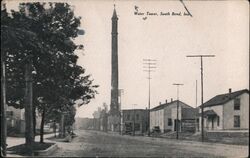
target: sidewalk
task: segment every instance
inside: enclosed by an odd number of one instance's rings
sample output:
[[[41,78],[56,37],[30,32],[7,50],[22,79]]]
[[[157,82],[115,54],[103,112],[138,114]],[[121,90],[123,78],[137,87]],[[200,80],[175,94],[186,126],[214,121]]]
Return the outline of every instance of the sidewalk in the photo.
[[[6,139],[7,143],[7,148],[18,145],[23,144],[25,143],[25,139],[23,136],[22,138],[18,137],[7,137],[7,141]],[[54,136],[54,133],[50,133],[52,134],[46,134],[44,135],[44,139],[46,139],[46,138]],[[35,141],[40,141],[40,135],[38,135],[35,137]],[[49,142],[49,140],[45,140],[48,142]],[[58,136],[58,133],[57,134]]]
[[[23,137],[24,138],[16,137],[7,137],[7,148],[9,148],[17,145],[24,144],[25,142],[25,138]],[[54,136],[54,133],[50,133],[52,134],[45,134],[44,136],[45,142],[53,142],[50,140],[46,139],[47,138]],[[8,154],[8,151],[6,157],[24,157],[19,155],[13,154]],[[40,140],[40,135],[39,135],[35,137],[35,141],[39,142]],[[57,134],[58,136],[58,133]]]

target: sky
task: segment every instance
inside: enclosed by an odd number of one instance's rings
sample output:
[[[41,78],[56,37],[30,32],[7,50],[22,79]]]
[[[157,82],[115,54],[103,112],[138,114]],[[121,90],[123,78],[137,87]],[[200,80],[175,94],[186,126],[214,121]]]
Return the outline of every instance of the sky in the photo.
[[[193,16],[161,16],[159,12],[174,12],[184,14],[185,9],[180,1],[152,1],[148,0],[140,1],[121,1],[115,0],[116,10],[118,17],[118,43],[119,77],[119,88],[123,89],[122,102],[122,109],[132,109],[136,103],[135,108],[145,109],[148,105],[148,84],[147,75],[143,70],[143,59],[151,58],[157,60],[155,72],[152,73],[151,88],[151,108],[159,105],[159,102],[164,103],[167,98],[169,102],[171,98],[176,99],[177,95],[177,90],[173,83],[181,83],[179,96],[180,100],[193,107],[196,107],[196,79],[198,83],[198,105],[200,105],[201,92],[200,79],[200,58],[187,58],[186,55],[191,55],[204,54],[215,55],[215,58],[204,58],[203,62],[204,70],[204,102],[219,94],[226,93],[230,87],[234,91],[249,88],[249,6],[247,1],[184,1],[185,5]],[[74,6],[75,16],[81,16],[81,28],[85,31],[84,35],[77,37],[74,42],[84,44],[84,51],[76,51],[79,56],[78,64],[82,66],[86,69],[86,74],[90,74],[95,84],[101,86],[97,89],[99,93],[89,104],[81,106],[77,110],[76,117],[92,117],[93,112],[105,103],[110,106],[111,76],[111,19],[114,7],[114,0],[96,0],[92,1],[84,0],[73,0],[69,1],[64,1]],[[138,10],[143,13],[154,12],[159,16],[146,16],[134,15],[135,6],[138,6]],[[15,5],[17,1],[8,2],[7,5]]]

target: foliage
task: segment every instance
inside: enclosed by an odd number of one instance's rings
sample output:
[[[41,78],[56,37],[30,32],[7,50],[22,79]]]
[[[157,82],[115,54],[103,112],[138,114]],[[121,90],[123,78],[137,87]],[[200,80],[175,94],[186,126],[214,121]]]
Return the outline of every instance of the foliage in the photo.
[[[27,59],[32,57],[34,74],[33,75],[33,99],[34,105],[40,111],[45,110],[47,114],[53,111],[53,115],[46,115],[46,120],[54,119],[58,120],[58,116],[61,112],[70,111],[70,114],[75,115],[71,107],[78,101],[82,101],[79,105],[87,104],[91,99],[95,97],[97,85],[93,85],[93,80],[90,79],[90,75],[85,75],[85,70],[81,66],[77,65],[78,56],[73,53],[77,49],[82,49],[83,45],[76,45],[72,40],[78,36],[78,34],[80,23],[80,18],[75,16],[73,11],[69,5],[65,3],[21,3],[18,11],[12,11],[10,16],[6,12],[1,19],[2,24],[1,27],[2,38],[3,44],[1,53],[5,53],[6,59],[7,95],[7,102],[9,105],[22,108],[23,103],[25,83],[24,76],[24,66]]]

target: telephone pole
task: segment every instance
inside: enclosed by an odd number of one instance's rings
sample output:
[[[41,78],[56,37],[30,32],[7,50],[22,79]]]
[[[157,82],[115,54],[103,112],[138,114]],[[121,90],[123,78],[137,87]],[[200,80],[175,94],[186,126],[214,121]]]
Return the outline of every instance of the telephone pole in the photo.
[[[149,118],[148,123],[148,136],[150,136],[150,94],[151,96],[150,89],[150,80],[152,79],[151,76],[151,72],[155,72],[154,70],[156,67],[156,60],[152,59],[143,59],[143,61],[144,67],[143,65],[144,70],[142,70],[148,73],[148,78],[147,76],[148,82],[148,88],[149,86],[148,95],[148,105],[149,115],[148,120]]]
[[[138,104],[132,104],[133,106],[134,111],[132,112],[134,113],[133,116],[134,114],[133,119],[133,136],[135,136],[135,106]]]
[[[5,56],[2,51],[1,54],[1,155],[5,157],[6,155],[6,146],[7,130],[6,113],[7,108],[6,101],[6,84],[5,67]]]
[[[196,57],[200,58],[201,64],[201,139],[203,143],[204,140],[204,114],[203,99],[203,58],[206,57],[215,57],[215,55],[188,55],[185,57]]]
[[[181,86],[185,84],[175,83],[173,85],[177,86],[177,114],[176,127],[176,131],[177,135],[176,133],[176,139],[179,139],[179,86]]]
[[[196,105],[195,108],[197,108],[197,93],[198,89],[197,84],[197,79],[196,81],[196,92],[195,105]]]

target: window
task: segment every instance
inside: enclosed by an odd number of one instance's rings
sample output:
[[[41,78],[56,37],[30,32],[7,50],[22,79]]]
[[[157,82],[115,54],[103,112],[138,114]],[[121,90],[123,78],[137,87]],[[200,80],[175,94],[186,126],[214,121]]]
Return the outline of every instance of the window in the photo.
[[[136,114],[136,120],[139,120],[139,114]]]
[[[13,111],[6,111],[6,116],[8,117],[12,117],[13,115]]]
[[[235,115],[234,118],[234,127],[240,127],[240,116],[239,115]]]
[[[140,131],[140,124],[139,123],[135,123],[135,131]]]
[[[240,100],[241,99],[238,98],[234,99],[234,110],[240,110]]]
[[[221,125],[220,124],[220,117],[218,115],[217,120],[217,126]]]
[[[168,126],[172,126],[172,119],[170,118],[168,118]]]
[[[128,113],[127,118],[127,120],[130,120],[130,115]]]

